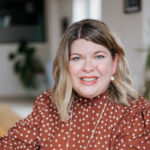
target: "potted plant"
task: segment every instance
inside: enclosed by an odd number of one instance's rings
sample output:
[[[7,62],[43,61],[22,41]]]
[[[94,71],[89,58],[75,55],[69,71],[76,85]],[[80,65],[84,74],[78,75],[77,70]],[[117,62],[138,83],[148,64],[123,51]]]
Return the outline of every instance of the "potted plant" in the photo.
[[[21,41],[19,44],[18,48],[17,48],[16,52],[12,52],[9,54],[9,58],[12,62],[13,60],[13,68],[14,72],[18,75],[21,82],[24,87],[28,89],[37,89],[38,87],[38,82],[36,80],[36,76],[39,74],[45,75],[45,70],[42,63],[41,62],[39,58],[35,55],[36,51],[36,49],[32,47],[29,47],[27,41]]]
[[[144,97],[149,100],[150,100],[150,46],[148,49],[148,53],[146,61],[145,70],[145,86]]]

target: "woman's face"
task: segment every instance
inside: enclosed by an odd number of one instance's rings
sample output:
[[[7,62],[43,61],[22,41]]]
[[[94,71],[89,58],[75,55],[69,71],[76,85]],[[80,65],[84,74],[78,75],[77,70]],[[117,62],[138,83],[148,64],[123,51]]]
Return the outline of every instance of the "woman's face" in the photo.
[[[91,98],[99,95],[105,92],[109,86],[111,74],[112,75],[116,72],[118,57],[117,53],[114,60],[113,60],[110,52],[107,48],[103,46],[84,39],[77,39],[72,43],[71,47],[71,51],[69,65],[69,73],[71,78],[73,89],[80,95],[87,98]]]

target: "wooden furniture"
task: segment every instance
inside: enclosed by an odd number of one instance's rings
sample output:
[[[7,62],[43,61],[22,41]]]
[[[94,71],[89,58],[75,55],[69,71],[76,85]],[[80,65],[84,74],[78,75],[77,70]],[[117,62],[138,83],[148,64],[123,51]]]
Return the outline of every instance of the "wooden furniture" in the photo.
[[[9,106],[5,104],[0,104],[0,137],[6,134],[7,134],[8,131],[18,120],[22,119],[14,112],[13,112]]]

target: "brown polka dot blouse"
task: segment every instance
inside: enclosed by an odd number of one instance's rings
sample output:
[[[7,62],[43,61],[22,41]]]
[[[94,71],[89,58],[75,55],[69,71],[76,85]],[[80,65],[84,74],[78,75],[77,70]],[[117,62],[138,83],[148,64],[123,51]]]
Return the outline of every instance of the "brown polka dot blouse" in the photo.
[[[76,96],[72,109],[73,108],[72,121],[64,122],[60,121],[59,115],[57,110],[55,106],[51,103],[51,97],[48,92],[44,92],[43,94],[38,97],[34,104],[33,111],[28,117],[23,120],[19,120],[13,128],[11,128],[6,136],[0,138],[0,150],[39,150],[66,150],[66,146],[68,139],[68,132],[69,134],[69,146],[68,150],[84,150],[84,148],[87,144],[97,123],[97,121],[103,109],[106,102],[106,94],[96,97],[92,99],[87,99],[82,97]],[[87,148],[87,150],[150,150],[150,104],[140,96],[136,102],[131,102],[129,106],[119,105],[113,102],[108,102],[104,112],[101,119]]]

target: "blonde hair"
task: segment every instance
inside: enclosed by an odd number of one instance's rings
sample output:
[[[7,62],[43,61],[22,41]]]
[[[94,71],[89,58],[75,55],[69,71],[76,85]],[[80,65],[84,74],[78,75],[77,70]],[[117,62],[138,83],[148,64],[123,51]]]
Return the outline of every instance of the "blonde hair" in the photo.
[[[113,59],[114,59],[116,52],[119,56],[117,70],[115,74],[114,73],[115,80],[110,82],[109,89],[109,97],[117,103],[123,104],[124,105],[128,105],[128,100],[134,100],[137,98],[137,94],[133,88],[132,87],[132,83],[128,67],[123,48],[122,47],[109,29],[106,24],[97,20],[87,19],[75,23],[70,26],[65,33],[59,45],[59,46],[53,66],[53,71],[54,85],[52,93],[53,93],[53,97],[52,101],[56,106],[60,115],[60,117],[62,121],[66,121],[68,116],[68,112],[73,101],[74,95],[74,90],[73,90],[71,81],[68,69],[69,59],[70,55],[70,51],[71,45],[74,40],[81,39],[85,39],[104,46],[110,51]]]

